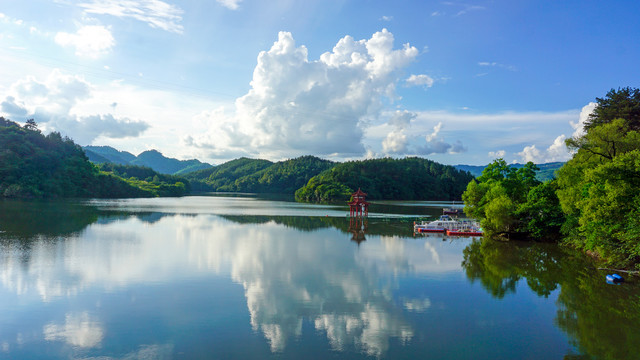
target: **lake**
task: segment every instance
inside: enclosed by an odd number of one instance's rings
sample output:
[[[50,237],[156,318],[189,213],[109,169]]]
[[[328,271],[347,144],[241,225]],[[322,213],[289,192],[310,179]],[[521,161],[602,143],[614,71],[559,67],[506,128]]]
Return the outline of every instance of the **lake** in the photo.
[[[606,285],[605,276],[588,257],[551,244],[503,243],[479,239],[412,234],[412,219],[437,215],[452,204],[421,202],[379,202],[372,205],[370,218],[363,223],[348,220],[346,206],[314,205],[244,195],[141,199],[46,202],[0,201],[0,358],[21,359],[324,359],[397,358],[414,359],[636,359],[640,357],[640,289],[636,278],[621,285]]]

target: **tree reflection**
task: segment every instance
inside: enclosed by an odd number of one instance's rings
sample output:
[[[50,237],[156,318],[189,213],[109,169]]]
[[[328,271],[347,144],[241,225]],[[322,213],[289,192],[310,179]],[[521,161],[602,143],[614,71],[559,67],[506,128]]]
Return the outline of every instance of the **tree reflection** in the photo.
[[[24,201],[2,200],[0,204],[0,228],[3,239],[9,237],[26,240],[38,235],[48,237],[66,236],[80,231],[90,224],[96,222],[99,216],[97,209],[77,203],[69,202],[34,201]]]
[[[13,200],[1,200],[0,205],[0,242],[13,243],[17,240],[21,242],[23,247],[28,247],[33,240],[55,240],[68,237],[81,232],[90,225],[97,222],[102,224],[134,217],[146,223],[152,224],[164,217],[174,215],[156,212],[131,212],[125,211],[103,210],[86,202],[64,200],[60,201],[35,201]]]
[[[463,252],[464,258],[462,265],[468,278],[473,282],[477,280],[493,297],[500,298],[516,292],[516,286],[521,279],[525,279],[529,288],[538,295],[547,297],[559,287],[556,325],[570,336],[575,345],[584,355],[569,354],[566,358],[635,359],[640,351],[640,289],[637,282],[631,281],[619,286],[605,284],[604,273],[597,271],[591,261],[580,254],[550,244],[528,243],[504,243],[486,239],[473,241]]]
[[[343,217],[293,216],[259,215],[217,215],[222,218],[240,224],[262,224],[270,222],[287,227],[307,232],[310,232],[326,228],[335,228],[345,233],[352,233],[356,225],[354,219],[350,219]],[[371,235],[394,236],[402,236],[409,237],[413,236],[413,227],[410,225],[412,220],[408,218],[406,220],[400,219],[370,218],[358,222],[366,221],[366,234]]]

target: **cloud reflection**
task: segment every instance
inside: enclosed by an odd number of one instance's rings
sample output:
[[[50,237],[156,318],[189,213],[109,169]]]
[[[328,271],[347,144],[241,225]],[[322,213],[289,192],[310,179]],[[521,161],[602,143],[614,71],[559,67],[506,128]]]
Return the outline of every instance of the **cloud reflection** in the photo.
[[[91,318],[86,311],[81,313],[70,313],[66,315],[64,324],[60,324],[50,323],[44,326],[43,332],[45,340],[50,341],[64,341],[73,346],[85,348],[91,348],[99,346],[104,336],[104,332],[101,324],[96,320]]]
[[[16,248],[3,250],[4,259],[0,262],[0,279],[5,287],[21,295],[37,293],[43,302],[62,296],[76,296],[92,286],[114,291],[135,285],[160,282],[170,284],[185,278],[215,274],[228,277],[243,286],[252,328],[266,338],[273,352],[283,352],[292,338],[301,336],[305,320],[325,334],[332,348],[337,351],[354,348],[376,357],[387,351],[392,338],[406,343],[414,337],[414,329],[405,319],[406,311],[425,312],[431,304],[428,299],[394,299],[398,274],[460,271],[461,251],[456,244],[444,246],[441,238],[410,239],[385,236],[369,236],[367,242],[358,247],[348,240],[349,235],[332,228],[303,233],[298,230],[271,222],[260,224],[239,224],[210,215],[164,217],[151,224],[132,217],[112,223],[95,223],[77,236],[61,242],[35,242],[27,254]],[[47,323],[43,330],[46,340],[64,341],[74,346],[89,348],[99,346],[105,333],[100,323],[85,313],[66,314],[65,324]]]

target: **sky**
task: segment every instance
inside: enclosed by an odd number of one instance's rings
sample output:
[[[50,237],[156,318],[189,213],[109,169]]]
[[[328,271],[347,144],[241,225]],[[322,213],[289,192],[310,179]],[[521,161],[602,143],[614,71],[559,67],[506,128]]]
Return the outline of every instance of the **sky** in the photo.
[[[640,87],[640,2],[634,0],[604,1],[481,0],[464,2],[451,1],[247,0],[50,0],[0,0],[0,116],[22,123],[33,117],[45,134],[56,130],[81,145],[107,145],[136,154],[153,148],[175,159],[196,159],[216,165],[243,156],[277,161],[309,154],[336,161],[389,157],[421,156],[444,164],[484,165],[499,157],[511,163],[566,161],[570,157],[563,140],[582,134],[582,124],[594,107],[596,98],[621,87]]]

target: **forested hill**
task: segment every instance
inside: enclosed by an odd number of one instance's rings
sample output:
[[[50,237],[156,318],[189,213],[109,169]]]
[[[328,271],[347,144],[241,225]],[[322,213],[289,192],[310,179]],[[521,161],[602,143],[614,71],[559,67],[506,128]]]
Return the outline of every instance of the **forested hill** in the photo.
[[[360,188],[373,199],[432,200],[459,200],[468,183],[475,177],[468,172],[458,170],[451,166],[441,164],[422,158],[414,158],[396,159],[387,158],[359,161],[352,161],[338,164],[334,167],[310,179],[307,185],[295,192],[296,200],[300,201],[315,202],[337,201],[348,200],[351,193]]]
[[[149,150],[141,153],[137,156],[125,151],[120,151],[108,146],[85,146],[83,148],[89,160],[97,164],[106,163],[112,163],[122,165],[134,165],[147,167],[163,174],[181,175],[187,173],[203,169],[208,169],[213,166],[195,159],[189,160],[180,160],[172,158],[168,158],[156,150]]]
[[[114,198],[182,195],[189,191],[188,184],[172,178],[173,183],[164,183],[158,178],[151,177],[152,182],[131,178],[126,180],[110,172],[101,171],[88,160],[82,148],[69,139],[56,132],[44,135],[39,131],[35,122],[31,119],[23,126],[0,117],[0,198]]]
[[[270,193],[293,194],[296,190],[305,185],[310,178],[334,166],[334,162],[311,156],[304,156],[297,158],[274,163],[268,160],[243,158],[233,160],[211,169],[206,169],[186,174],[185,177],[190,180],[194,189],[228,192],[247,192]]]

